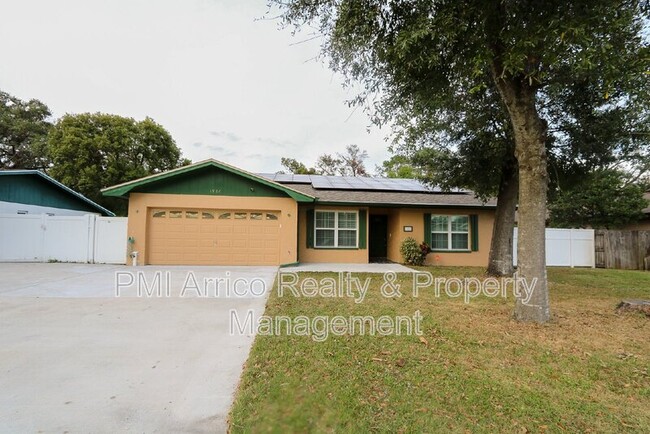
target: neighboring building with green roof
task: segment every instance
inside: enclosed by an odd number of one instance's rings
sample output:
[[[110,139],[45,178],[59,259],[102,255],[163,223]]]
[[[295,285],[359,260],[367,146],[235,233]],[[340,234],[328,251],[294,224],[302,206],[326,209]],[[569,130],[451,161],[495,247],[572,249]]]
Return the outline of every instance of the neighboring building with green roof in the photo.
[[[115,216],[112,212],[92,201],[81,194],[64,185],[38,170],[0,170],[0,214],[44,214],[61,216],[70,215],[99,214],[105,216]]]

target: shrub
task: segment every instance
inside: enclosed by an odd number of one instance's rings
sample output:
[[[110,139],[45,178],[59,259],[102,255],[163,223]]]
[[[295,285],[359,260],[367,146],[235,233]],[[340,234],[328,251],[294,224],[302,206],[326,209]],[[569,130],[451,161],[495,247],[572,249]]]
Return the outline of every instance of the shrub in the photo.
[[[404,263],[411,265],[423,265],[427,254],[430,253],[430,247],[425,243],[418,244],[416,240],[412,237],[408,237],[402,241],[400,248],[400,252],[402,256]]]

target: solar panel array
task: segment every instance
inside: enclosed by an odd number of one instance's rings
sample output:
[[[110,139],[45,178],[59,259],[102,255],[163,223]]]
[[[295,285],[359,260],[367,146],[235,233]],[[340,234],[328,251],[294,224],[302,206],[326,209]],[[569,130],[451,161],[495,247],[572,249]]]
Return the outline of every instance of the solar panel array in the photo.
[[[258,173],[257,175],[276,182],[283,183],[290,183],[311,184],[312,182],[310,178],[311,175],[294,174],[274,173]]]
[[[416,180],[410,179],[381,178],[377,177],[363,177],[341,176],[289,174],[275,173],[260,173],[258,175],[276,182],[290,184],[311,184],[314,189],[340,190],[386,191],[417,192],[443,192],[439,187],[429,187]],[[454,190],[454,192],[463,192],[463,190]]]
[[[316,189],[329,189],[352,190],[391,191],[429,192],[432,190],[415,180],[403,179],[375,178],[367,177],[351,177],[335,176],[311,175],[312,186]]]

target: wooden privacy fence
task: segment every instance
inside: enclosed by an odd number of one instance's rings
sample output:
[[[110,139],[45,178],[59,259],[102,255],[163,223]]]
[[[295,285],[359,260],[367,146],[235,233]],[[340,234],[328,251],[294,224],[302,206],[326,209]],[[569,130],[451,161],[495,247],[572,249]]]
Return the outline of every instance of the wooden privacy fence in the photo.
[[[622,230],[595,230],[595,265],[599,268],[650,270],[650,231]]]

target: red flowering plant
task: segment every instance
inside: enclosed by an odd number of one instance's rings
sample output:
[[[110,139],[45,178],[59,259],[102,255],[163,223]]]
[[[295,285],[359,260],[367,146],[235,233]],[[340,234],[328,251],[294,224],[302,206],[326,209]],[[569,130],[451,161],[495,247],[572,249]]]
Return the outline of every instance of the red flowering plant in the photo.
[[[400,248],[400,252],[402,255],[404,262],[409,265],[423,265],[425,261],[427,255],[431,250],[428,244],[424,242],[419,245],[413,237],[408,237],[402,241]]]

